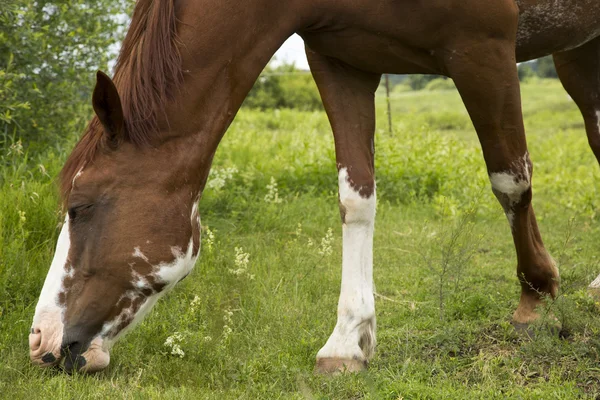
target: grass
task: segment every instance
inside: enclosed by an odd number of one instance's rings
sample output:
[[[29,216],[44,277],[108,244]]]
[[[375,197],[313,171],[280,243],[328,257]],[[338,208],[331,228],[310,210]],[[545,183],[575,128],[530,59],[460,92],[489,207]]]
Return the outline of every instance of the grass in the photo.
[[[561,321],[569,337],[563,339],[541,330],[532,341],[517,336],[508,322],[519,298],[512,241],[506,219],[491,193],[478,143],[458,95],[453,91],[401,93],[393,96],[393,133],[387,133],[384,99],[378,98],[377,166],[379,199],[374,255],[379,347],[367,373],[327,377],[313,375],[315,355],[333,329],[341,274],[341,240],[333,143],[325,114],[279,110],[263,113],[242,109],[218,150],[211,179],[224,179],[224,185],[213,183],[200,203],[203,226],[212,232],[212,239],[204,231],[202,254],[193,274],[161,301],[143,323],[114,347],[109,369],[93,376],[67,375],[29,365],[27,336],[38,295],[53,254],[59,216],[54,179],[67,153],[55,149],[30,160],[14,143],[3,148],[0,182],[0,390],[4,398],[249,398],[396,399],[537,398],[541,399],[596,398],[600,395],[600,311],[584,289],[600,272],[599,188],[600,170],[587,145],[581,116],[555,80],[523,85],[524,111],[531,156],[535,165],[534,202],[546,245],[560,264],[563,288],[557,301],[547,306]],[[184,357],[174,356],[164,342],[177,332]],[[236,275],[236,251],[249,254],[246,272]],[[327,252],[327,229],[333,228],[332,253]],[[279,203],[264,198],[273,199],[275,180]]]

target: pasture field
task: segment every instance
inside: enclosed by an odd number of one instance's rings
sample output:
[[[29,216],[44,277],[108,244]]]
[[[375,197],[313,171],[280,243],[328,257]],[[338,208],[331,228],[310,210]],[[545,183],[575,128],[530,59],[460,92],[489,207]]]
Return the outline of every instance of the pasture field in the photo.
[[[1,154],[0,205],[0,397],[10,399],[64,398],[251,399],[555,399],[600,398],[600,307],[586,294],[586,287],[600,272],[600,168],[588,147],[579,112],[556,81],[539,81],[523,85],[523,106],[531,156],[534,163],[534,204],[546,245],[560,266],[562,293],[542,312],[550,325],[554,314],[563,325],[562,338],[541,327],[531,341],[516,334],[509,322],[519,298],[515,256],[508,223],[490,188],[476,136],[456,91],[427,91],[400,93],[393,97],[393,133],[388,133],[384,98],[378,98],[377,166],[378,198],[374,261],[379,348],[366,373],[329,377],[313,375],[315,356],[334,327],[341,275],[341,226],[337,203],[337,180],[332,137],[324,112],[241,110],[217,152],[209,183],[200,205],[203,229],[201,256],[193,273],[155,307],[146,320],[113,348],[110,368],[93,376],[69,375],[29,365],[27,337],[37,299],[53,255],[60,217],[54,180],[67,154],[68,146],[57,146],[39,157],[30,158],[13,142],[5,143]]]

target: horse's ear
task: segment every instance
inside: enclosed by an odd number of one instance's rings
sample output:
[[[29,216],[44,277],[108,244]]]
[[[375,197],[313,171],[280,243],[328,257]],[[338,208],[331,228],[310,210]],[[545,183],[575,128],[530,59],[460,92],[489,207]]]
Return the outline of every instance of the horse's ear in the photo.
[[[93,108],[100,121],[111,144],[117,144],[123,136],[125,127],[123,111],[119,95],[113,81],[103,72],[98,70],[96,85],[93,94],[92,100]]]

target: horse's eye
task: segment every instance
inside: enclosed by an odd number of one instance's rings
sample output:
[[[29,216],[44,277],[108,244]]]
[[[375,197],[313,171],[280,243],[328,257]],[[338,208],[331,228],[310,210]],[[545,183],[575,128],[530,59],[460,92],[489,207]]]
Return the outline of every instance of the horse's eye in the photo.
[[[69,219],[72,221],[76,219],[77,217],[82,215],[89,210],[92,206],[91,204],[86,204],[88,205],[82,205],[69,208],[68,211]]]

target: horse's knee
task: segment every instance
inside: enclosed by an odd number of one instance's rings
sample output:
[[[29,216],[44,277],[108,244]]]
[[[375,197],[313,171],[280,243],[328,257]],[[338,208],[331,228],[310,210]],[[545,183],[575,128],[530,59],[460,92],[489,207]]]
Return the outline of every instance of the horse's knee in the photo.
[[[506,169],[496,172],[490,172],[489,176],[493,191],[504,209],[507,216],[512,225],[515,212],[521,208],[527,208],[531,204],[532,194],[531,187],[532,165],[527,152],[525,155],[515,160],[508,165]]]
[[[348,171],[348,168],[344,167],[339,169],[339,205],[342,222],[345,224],[350,224],[373,223],[375,215],[375,205],[376,201],[375,186],[375,182],[371,174],[367,174],[362,176]]]

